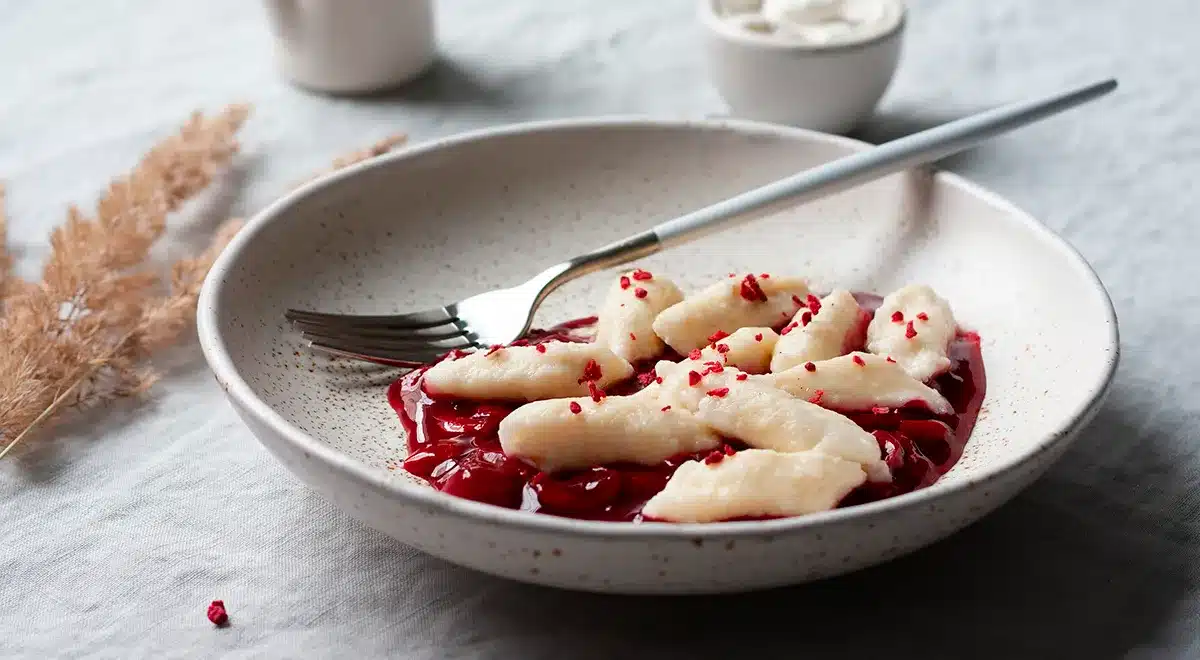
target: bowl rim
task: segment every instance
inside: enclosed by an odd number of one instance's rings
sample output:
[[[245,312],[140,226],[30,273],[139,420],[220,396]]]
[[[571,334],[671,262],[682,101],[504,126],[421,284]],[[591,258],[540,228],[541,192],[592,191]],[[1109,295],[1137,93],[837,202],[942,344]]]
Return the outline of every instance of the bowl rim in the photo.
[[[742,46],[783,53],[813,55],[836,55],[869,48],[898,37],[905,31],[908,19],[908,8],[905,0],[894,0],[900,11],[896,23],[880,34],[870,37],[832,45],[810,44],[792,40],[776,39],[743,30],[739,30],[720,17],[715,4],[720,0],[698,0],[697,13],[700,22],[708,32],[722,39]]]
[[[286,217],[290,207],[362,173],[445,148],[497,138],[571,130],[606,129],[696,129],[822,142],[861,151],[874,145],[858,140],[804,129],[740,119],[685,119],[619,115],[534,121],[473,130],[403,148],[322,176],[288,193],[254,215],[218,257],[205,280],[198,300],[197,330],[204,357],[229,400],[310,458],[338,471],[363,487],[438,515],[450,516],[476,523],[536,533],[625,540],[669,540],[736,537],[774,537],[914,507],[998,481],[1059,443],[1067,442],[1096,415],[1113,382],[1120,355],[1118,322],[1112,301],[1097,274],[1077,250],[1048,227],[1002,197],[957,175],[937,171],[935,177],[1006,211],[1063,256],[1092,286],[1104,310],[1110,348],[1101,377],[1091,384],[1086,397],[1059,427],[1024,451],[981,469],[982,474],[956,482],[939,481],[932,486],[888,499],[801,516],[768,520],[707,523],[638,523],[590,521],[530,513],[459,498],[388,475],[306,434],[257,396],[239,372],[222,338],[218,321],[231,267],[267,226]]]

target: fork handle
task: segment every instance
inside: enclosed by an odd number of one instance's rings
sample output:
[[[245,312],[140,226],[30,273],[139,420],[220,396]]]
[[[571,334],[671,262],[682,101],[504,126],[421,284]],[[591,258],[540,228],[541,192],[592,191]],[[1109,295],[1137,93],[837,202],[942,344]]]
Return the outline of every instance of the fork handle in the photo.
[[[657,237],[662,249],[670,248],[755,219],[772,211],[775,204],[782,202],[797,204],[825,196],[919,165],[926,164],[973,147],[986,140],[1059,113],[1107,94],[1117,87],[1117,81],[1110,79],[1080,88],[1038,99],[1006,105],[925,130],[799,173],[657,225],[652,231]]]
[[[1115,79],[1108,80],[1037,99],[1009,104],[950,122],[847,156],[768,184],[662,223],[653,228],[570,260],[545,272],[547,289],[584,274],[620,265],[753,220],[773,212],[780,203],[802,204],[912,167],[929,163],[973,147],[984,141],[1088,102],[1113,91],[1118,85]]]

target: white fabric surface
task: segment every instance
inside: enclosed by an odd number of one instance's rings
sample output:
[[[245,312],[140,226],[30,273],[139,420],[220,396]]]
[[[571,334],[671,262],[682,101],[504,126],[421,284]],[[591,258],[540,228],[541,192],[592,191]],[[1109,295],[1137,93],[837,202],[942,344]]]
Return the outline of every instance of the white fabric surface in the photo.
[[[275,657],[684,658],[729,656],[762,644],[770,657],[1200,657],[1198,594],[1200,355],[1196,353],[1200,144],[1200,6],[1192,0],[1049,2],[1045,0],[914,0],[905,62],[880,114],[860,135],[878,141],[989,105],[1108,75],[1119,76],[1123,89],[1100,104],[1007,137],[946,164],[1010,197],[1072,240],[1097,269],[1113,295],[1121,320],[1125,355],[1109,402],[1064,460],[1016,501],[949,541],[882,567],[816,585],[729,598],[632,599],[558,592],[491,579],[426,557],[350,520],[285,473],[237,420],[194,350],[182,356],[148,404],[106,411],[61,428],[35,450],[0,467],[0,657]],[[701,68],[689,1],[443,0],[440,4],[442,61],[434,75],[404,93],[367,100],[335,100],[298,92],[276,77],[258,4],[247,0],[155,1],[0,0],[0,178],[10,183],[13,238],[25,273],[36,272],[48,230],[71,201],[89,203],[104,183],[192,110],[242,99],[256,103],[238,184],[175,224],[176,246],[201,240],[196,227],[233,209],[248,213],[335,155],[397,130],[422,140],[467,128],[531,118],[622,112],[698,116],[723,111]],[[212,598],[224,598],[234,625],[218,631],[204,617]]]

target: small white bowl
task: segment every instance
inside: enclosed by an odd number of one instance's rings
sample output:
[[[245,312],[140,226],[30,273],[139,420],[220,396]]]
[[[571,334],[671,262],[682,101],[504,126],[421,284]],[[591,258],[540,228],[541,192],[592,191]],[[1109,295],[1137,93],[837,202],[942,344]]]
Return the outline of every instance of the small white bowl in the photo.
[[[822,285],[887,292],[907,282],[927,282],[950,301],[961,324],[980,333],[988,383],[983,409],[961,460],[933,486],[892,499],[799,517],[764,521],[674,525],[591,522],[510,510],[442,494],[398,468],[405,455],[404,432],[385,395],[396,370],[311,356],[282,317],[288,307],[371,314],[417,310],[523,280],[542,267],[788,174],[868,148],[862,142],[780,126],[732,120],[573,119],[488,129],[407,148],[309,183],[256,215],[220,256],[205,283],[198,309],[200,343],[219,384],[254,434],[288,469],[347,513],[405,543],[463,566],[533,583],[584,590],[632,593],[730,592],[805,582],[880,563],[945,537],[1004,503],[1047,468],[1097,410],[1118,363],[1117,322],[1105,290],[1087,264],[1068,244],[1014,205],[952,174],[915,172],[892,176],[801,207],[781,208],[742,230],[721,233],[638,262],[694,291],[738,268],[802,274]],[[570,283],[547,299],[537,317],[538,325],[589,315],[602,299],[610,278],[599,274]]]
[[[706,57],[711,78],[735,116],[833,133],[844,133],[869,117],[890,84],[899,62],[907,12],[900,2],[900,20],[889,30],[865,41],[825,46],[785,41],[739,28],[719,14],[718,0],[699,0],[699,14],[704,33]]]

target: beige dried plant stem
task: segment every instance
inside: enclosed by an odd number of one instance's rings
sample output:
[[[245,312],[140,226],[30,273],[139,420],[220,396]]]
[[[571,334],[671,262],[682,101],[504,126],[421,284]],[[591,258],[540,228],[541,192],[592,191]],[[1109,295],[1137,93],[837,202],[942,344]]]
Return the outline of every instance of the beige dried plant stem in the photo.
[[[225,223],[217,232],[210,246],[198,257],[177,262],[172,269],[172,292],[146,308],[139,324],[116,340],[107,352],[78,367],[66,387],[18,434],[0,452],[0,459],[42,423],[71,401],[77,390],[90,377],[111,364],[114,358],[133,352],[146,353],[155,348],[168,344],[194,321],[197,301],[204,277],[216,258],[241,227],[241,220],[232,220]],[[134,390],[140,390],[152,383],[153,374],[138,374],[141,381]]]
[[[180,130],[151,149],[128,175],[113,182],[98,203],[92,218],[71,206],[66,222],[51,233],[51,252],[40,283],[24,283],[14,291],[10,270],[5,269],[4,306],[0,319],[0,381],[0,458],[62,408],[141,391],[153,376],[137,364],[147,353],[139,337],[176,337],[194,315],[194,294],[186,288],[173,287],[165,302],[155,293],[163,279],[145,268],[151,247],[165,230],[167,215],[208,185],[228,165],[239,148],[234,135],[248,116],[249,106],[233,105],[210,119],[196,112]],[[168,309],[171,313],[146,316],[153,309]]]
[[[0,459],[63,410],[144,392],[157,377],[142,365],[146,357],[177,340],[194,322],[199,291],[210,266],[242,225],[235,219],[220,226],[206,251],[175,263],[167,280],[144,268],[152,245],[165,232],[167,215],[207,186],[239,150],[235,137],[250,108],[234,104],[210,119],[196,112],[180,131],[151,149],[129,175],[113,182],[90,218],[72,206],[65,224],[51,233],[51,252],[40,283],[27,283],[11,275],[11,258],[4,247],[3,187],[0,191],[0,342],[7,349],[0,352]],[[334,170],[386,153],[406,140],[399,134],[333,161]],[[165,283],[169,293],[156,293]]]
[[[0,306],[6,298],[12,269],[12,259],[7,247],[7,218],[6,193],[5,186],[0,182]]]
[[[396,134],[384,138],[366,148],[343,155],[333,160],[330,168],[312,175],[297,184],[298,185],[311,181],[321,176],[379,156],[387,153],[399,146],[404,145],[407,141],[407,134]]]

